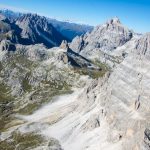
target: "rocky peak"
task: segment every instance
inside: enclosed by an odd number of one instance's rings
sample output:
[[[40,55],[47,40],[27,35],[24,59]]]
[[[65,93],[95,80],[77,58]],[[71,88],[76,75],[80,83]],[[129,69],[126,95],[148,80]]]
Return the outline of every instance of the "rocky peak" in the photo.
[[[95,30],[98,30],[98,32],[105,32],[105,34],[108,32],[116,32],[116,34],[124,34],[124,35],[129,33],[127,32],[131,32],[128,28],[123,25],[118,17],[115,17],[109,20],[105,23],[96,27]]]
[[[71,48],[77,52],[86,53],[87,55],[87,53],[91,55],[95,55],[94,53],[92,54],[90,53],[95,49],[97,49],[97,51],[101,50],[102,51],[109,52],[115,50],[118,46],[122,46],[123,45],[130,40],[133,36],[133,32],[121,24],[120,20],[116,17],[112,19],[103,24],[96,27],[94,29],[91,33],[87,34],[85,34],[82,38],[82,36],[73,40],[71,44],[70,45]]]
[[[117,24],[115,25],[120,24],[121,24],[121,23],[118,17],[115,17],[111,19],[106,23],[109,24]]]
[[[36,14],[35,14],[27,13],[29,14],[25,14],[20,17],[17,19],[17,24],[18,22],[31,23],[29,24],[34,23],[40,23],[40,25],[48,24],[48,22],[46,18],[42,16],[40,16]]]
[[[52,25],[49,23],[48,22],[46,18],[38,15],[36,14],[32,14],[28,13],[30,14],[25,14],[17,19],[16,24],[20,25],[19,26],[23,28],[24,27],[28,26],[28,29],[29,27],[32,31],[35,27],[36,30],[37,27],[42,28],[46,31],[47,30],[50,28],[52,28]]]
[[[60,46],[60,48],[66,50],[66,52],[69,48],[68,42],[65,40],[63,40]]]

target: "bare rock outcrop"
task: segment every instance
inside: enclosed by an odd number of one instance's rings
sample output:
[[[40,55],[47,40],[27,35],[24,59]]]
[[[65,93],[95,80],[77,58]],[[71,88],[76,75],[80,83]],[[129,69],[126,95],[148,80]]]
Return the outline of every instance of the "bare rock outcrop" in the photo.
[[[15,44],[12,43],[8,40],[3,40],[2,42],[1,40],[0,46],[0,50],[3,51],[15,51],[16,49],[16,48]]]
[[[60,46],[60,48],[65,50],[68,51],[69,47],[68,42],[65,40],[63,40]]]

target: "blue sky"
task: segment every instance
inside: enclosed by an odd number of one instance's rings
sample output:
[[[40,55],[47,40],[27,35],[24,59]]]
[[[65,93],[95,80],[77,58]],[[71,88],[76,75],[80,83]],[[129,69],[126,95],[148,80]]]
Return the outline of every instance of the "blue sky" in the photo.
[[[52,18],[56,18],[60,20],[71,20],[71,21],[84,23],[94,25],[102,24],[103,23],[109,19],[115,16],[119,17],[122,23],[137,32],[150,32],[150,0],[0,0],[0,8],[4,8],[3,7],[11,9],[18,11],[23,11],[34,12],[43,15],[48,16]]]

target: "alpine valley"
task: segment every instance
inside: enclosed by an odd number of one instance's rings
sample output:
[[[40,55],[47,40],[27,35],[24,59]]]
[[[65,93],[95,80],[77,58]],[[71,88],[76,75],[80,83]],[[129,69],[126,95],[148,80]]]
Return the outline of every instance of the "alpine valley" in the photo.
[[[150,52],[150,33],[142,34],[137,33],[123,25],[119,19],[115,17],[96,27],[52,19],[35,14],[29,13],[19,13],[8,10],[0,10],[0,150],[150,150]]]

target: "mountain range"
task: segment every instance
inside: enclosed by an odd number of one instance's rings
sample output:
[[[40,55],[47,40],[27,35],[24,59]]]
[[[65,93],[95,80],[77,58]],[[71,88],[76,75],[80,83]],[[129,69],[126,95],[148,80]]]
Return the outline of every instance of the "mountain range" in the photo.
[[[93,26],[81,24],[73,23],[74,22],[61,21],[54,19],[46,17],[45,17],[48,22],[49,23],[53,25],[58,31],[59,32],[70,41],[72,41],[72,40],[75,36],[79,35],[79,36],[86,33],[86,32],[90,32],[93,28]],[[10,10],[6,9],[2,9],[4,10],[0,10],[0,13],[7,17],[8,18],[10,19],[8,20],[14,21],[16,20],[27,13],[14,12]]]
[[[150,33],[142,34],[136,33],[122,24],[119,18],[115,17],[102,24],[95,27],[59,21],[35,14],[27,13],[18,13],[8,10],[1,10],[0,13],[0,149],[3,150],[25,149],[30,150],[90,150],[150,150],[150,82]]]

